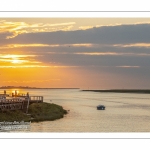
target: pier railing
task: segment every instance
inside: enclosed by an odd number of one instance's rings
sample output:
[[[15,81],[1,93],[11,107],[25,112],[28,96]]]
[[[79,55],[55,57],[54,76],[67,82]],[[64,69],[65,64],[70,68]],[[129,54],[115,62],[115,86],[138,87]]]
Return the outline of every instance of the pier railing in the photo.
[[[29,96],[29,92],[27,92],[27,94],[22,93],[18,93],[16,89],[15,92],[16,93],[8,94],[7,93],[5,89],[3,94],[0,94],[0,111],[11,110],[15,110],[20,109],[24,112],[28,113],[28,108],[30,104],[35,103],[39,103],[43,102],[43,96]]]
[[[3,100],[7,98],[4,96],[0,96],[0,100]]]
[[[15,103],[19,103],[25,101],[21,99],[16,98],[18,99],[6,99],[0,100],[0,105],[3,104]]]
[[[28,107],[28,103],[30,104],[35,103],[39,103],[43,102],[43,96],[34,96],[26,97],[28,96],[24,97],[25,96],[21,97],[23,96],[19,97],[10,97],[6,98],[8,97],[3,98],[5,97],[0,97],[0,111],[11,110],[17,110],[19,109],[24,111],[25,113]]]
[[[43,96],[30,96],[30,100],[33,101],[43,101]]]
[[[20,99],[6,99],[4,100],[0,100],[0,111],[10,110],[14,110],[23,109],[24,105],[24,100]]]

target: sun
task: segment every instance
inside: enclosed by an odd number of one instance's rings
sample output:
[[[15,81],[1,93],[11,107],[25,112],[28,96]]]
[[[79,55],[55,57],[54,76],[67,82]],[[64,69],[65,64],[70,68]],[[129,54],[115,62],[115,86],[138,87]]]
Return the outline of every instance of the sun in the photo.
[[[21,63],[20,62],[20,60],[16,59],[13,59],[11,62],[15,64]]]

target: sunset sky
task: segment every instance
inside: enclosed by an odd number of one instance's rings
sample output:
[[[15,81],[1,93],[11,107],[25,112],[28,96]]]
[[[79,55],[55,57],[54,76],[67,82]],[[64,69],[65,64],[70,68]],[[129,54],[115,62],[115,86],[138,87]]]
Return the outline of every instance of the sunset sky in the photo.
[[[0,21],[0,86],[24,86],[58,88],[70,88],[93,89],[118,89],[129,88],[150,89],[150,18],[1,18]]]

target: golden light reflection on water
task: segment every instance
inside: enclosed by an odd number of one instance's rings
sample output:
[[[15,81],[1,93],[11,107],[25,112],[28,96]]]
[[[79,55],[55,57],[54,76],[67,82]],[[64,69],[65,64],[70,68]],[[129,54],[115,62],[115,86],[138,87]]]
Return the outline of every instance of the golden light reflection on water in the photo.
[[[15,95],[16,92],[16,95],[23,93],[25,93],[25,91],[22,91],[22,89],[15,88],[17,89],[13,88],[15,89],[5,89],[7,94],[10,96],[12,96],[13,93]],[[27,93],[27,92],[26,91],[26,93]]]
[[[10,92],[13,93],[16,94],[14,93],[18,94],[19,92],[19,90],[17,89],[13,90]]]
[[[6,95],[7,94],[10,96],[12,96],[12,93],[15,94],[15,91],[17,95],[21,94],[20,95],[24,94],[22,95],[26,94],[25,95],[28,93],[32,96],[37,96],[38,95],[42,96],[44,94],[40,93],[42,94],[37,93],[37,91],[33,89],[23,88],[14,88],[10,89],[6,89],[1,90],[0,93],[3,94],[4,92],[4,90],[6,91]],[[35,93],[35,91],[36,91],[36,92]]]

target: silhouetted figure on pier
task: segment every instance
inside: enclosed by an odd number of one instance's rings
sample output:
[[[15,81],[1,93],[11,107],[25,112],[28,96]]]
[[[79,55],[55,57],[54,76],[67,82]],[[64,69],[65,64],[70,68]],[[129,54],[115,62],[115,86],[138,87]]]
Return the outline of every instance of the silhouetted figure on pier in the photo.
[[[12,93],[12,97],[14,97],[14,93]]]
[[[17,96],[17,91],[15,89],[15,96]]]
[[[29,97],[29,92],[27,92],[27,97]]]
[[[6,95],[6,90],[4,90],[4,94]]]

